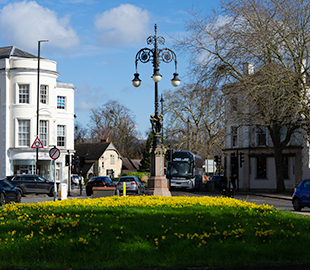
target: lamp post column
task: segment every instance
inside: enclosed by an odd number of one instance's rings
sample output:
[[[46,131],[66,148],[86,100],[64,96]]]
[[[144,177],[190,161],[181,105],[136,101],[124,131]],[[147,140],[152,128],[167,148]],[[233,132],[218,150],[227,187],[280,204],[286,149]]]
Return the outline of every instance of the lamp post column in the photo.
[[[40,48],[41,42],[48,42],[48,40],[39,40],[38,43],[38,57],[37,62],[38,60],[37,77],[37,104],[36,117],[37,115],[36,124],[36,134],[38,138],[39,136],[39,113],[40,95]],[[39,174],[38,165],[38,148],[36,148],[36,162],[35,169],[36,167],[35,173],[38,174]]]
[[[168,48],[158,49],[158,44],[164,44],[166,40],[162,37],[157,35],[157,26],[155,23],[155,35],[147,37],[147,44],[154,44],[154,49],[144,48],[137,53],[135,62],[136,66],[136,73],[134,74],[134,78],[132,82],[135,87],[140,86],[141,82],[139,78],[139,74],[137,71],[137,65],[138,61],[145,63],[152,61],[153,65],[153,74],[152,78],[154,82],[155,98],[155,111],[150,120],[152,125],[153,139],[153,144],[151,152],[151,175],[148,181],[148,188],[147,192],[149,195],[164,196],[171,196],[167,183],[167,179],[164,175],[164,158],[166,150],[161,141],[161,134],[163,119],[163,115],[159,113],[158,106],[159,108],[158,93],[158,83],[161,79],[161,75],[159,73],[159,65],[161,61],[166,63],[175,62],[175,70],[177,65],[176,56],[172,50]],[[178,86],[180,82],[176,69],[171,81],[173,86]]]
[[[148,188],[147,192],[149,195],[162,196],[170,197],[171,195],[167,184],[167,180],[164,174],[164,162],[166,149],[165,148],[161,141],[161,133],[163,118],[163,116],[158,114],[158,82],[155,82],[155,114],[151,116],[151,120],[153,136],[153,146],[151,150],[151,175],[148,181]]]

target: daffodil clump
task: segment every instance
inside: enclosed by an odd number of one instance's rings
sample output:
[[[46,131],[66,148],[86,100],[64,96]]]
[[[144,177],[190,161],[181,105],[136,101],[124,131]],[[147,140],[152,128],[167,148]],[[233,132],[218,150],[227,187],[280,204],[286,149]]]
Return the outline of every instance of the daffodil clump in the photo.
[[[260,205],[223,197],[170,197],[148,196],[122,197],[113,196],[101,198],[81,200],[77,199],[31,204],[7,204],[0,209],[0,267],[21,267],[112,268],[140,269],[150,267],[207,266],[291,262],[309,260],[308,252],[310,245],[308,240],[310,236],[309,230],[310,222],[309,218],[279,211],[268,205]]]

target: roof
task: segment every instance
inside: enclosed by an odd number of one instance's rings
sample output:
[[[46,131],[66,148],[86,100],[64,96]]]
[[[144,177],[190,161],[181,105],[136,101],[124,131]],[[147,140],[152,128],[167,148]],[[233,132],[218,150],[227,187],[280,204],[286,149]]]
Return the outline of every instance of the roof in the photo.
[[[137,170],[139,170],[141,165],[141,160],[139,159],[131,159],[131,161],[134,166]]]
[[[85,160],[98,160],[106,150],[111,143],[109,142],[100,142],[98,143],[82,143],[77,145],[76,148],[76,155],[81,157],[81,156],[85,157]]]
[[[133,165],[128,158],[123,158],[122,167],[122,171],[136,171],[136,169]]]
[[[124,171],[139,171],[140,164],[140,160],[134,159],[123,158],[122,169]]]
[[[24,50],[18,48],[14,46],[8,46],[6,47],[0,47],[0,59],[7,58],[17,57],[22,58],[37,58],[38,56],[34,54],[28,52]]]
[[[93,166],[94,162],[89,162],[91,163],[85,163],[83,167],[82,168],[82,175],[87,176],[87,174],[91,168]]]

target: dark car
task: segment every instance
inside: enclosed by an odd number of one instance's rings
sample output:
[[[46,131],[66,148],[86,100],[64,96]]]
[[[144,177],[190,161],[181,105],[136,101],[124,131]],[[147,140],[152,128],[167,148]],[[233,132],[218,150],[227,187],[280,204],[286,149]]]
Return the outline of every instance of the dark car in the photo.
[[[13,185],[21,190],[21,195],[33,193],[38,194],[47,194],[52,197],[53,195],[54,197],[54,182],[52,182],[48,180],[41,176],[33,174],[24,174],[20,175],[16,175],[10,180]]]
[[[211,177],[207,182],[207,183],[210,182],[214,182],[214,189],[217,190],[221,191],[226,188],[227,182],[227,178],[224,176],[215,175]]]
[[[97,176],[93,177],[87,182],[86,187],[86,192],[87,196],[91,196],[93,193],[93,187],[115,187],[115,185],[111,179],[109,177],[105,176]]]
[[[125,183],[126,192],[134,192],[138,194],[143,193],[145,193],[145,186],[143,182],[141,181],[139,177],[135,176],[121,176],[119,179],[119,180],[116,185],[116,189],[122,192],[123,192],[124,185]]]
[[[21,201],[21,191],[17,188],[14,187],[8,180],[4,179],[2,180],[0,180],[0,206],[3,206],[5,203],[14,202],[20,203]]]
[[[310,179],[304,179],[295,189],[292,198],[292,202],[294,210],[299,211],[303,208],[306,207],[310,207]]]

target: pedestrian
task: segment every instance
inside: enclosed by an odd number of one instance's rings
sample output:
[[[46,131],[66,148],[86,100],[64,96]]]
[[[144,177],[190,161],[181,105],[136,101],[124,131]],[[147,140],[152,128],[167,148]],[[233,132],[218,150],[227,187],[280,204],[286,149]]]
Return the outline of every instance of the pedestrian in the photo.
[[[234,174],[234,175],[230,177],[230,182],[232,185],[234,191],[236,188],[237,174]]]
[[[75,189],[74,188],[73,174],[71,174],[71,190]]]
[[[79,176],[79,182],[80,192],[80,196],[82,196],[82,194],[84,179],[83,177],[80,173]]]

